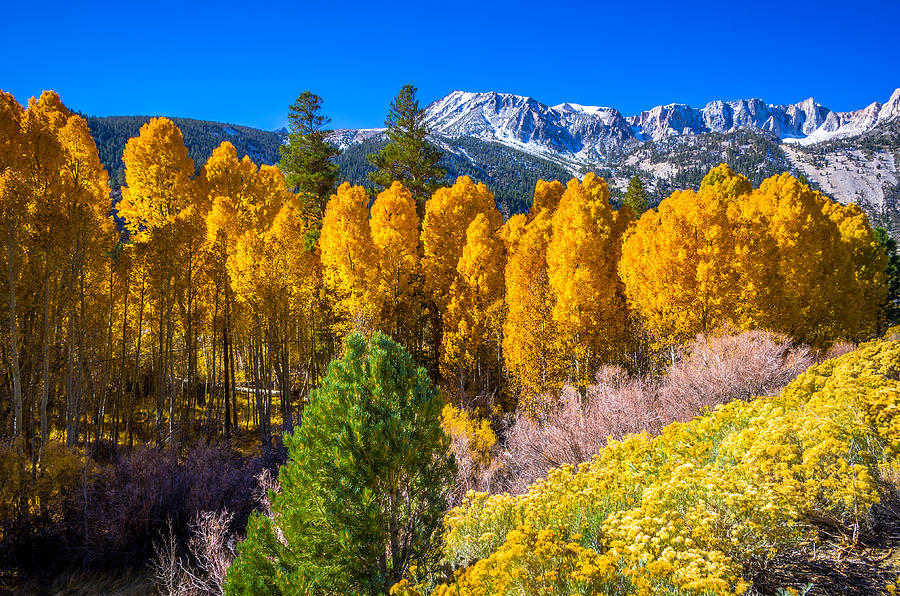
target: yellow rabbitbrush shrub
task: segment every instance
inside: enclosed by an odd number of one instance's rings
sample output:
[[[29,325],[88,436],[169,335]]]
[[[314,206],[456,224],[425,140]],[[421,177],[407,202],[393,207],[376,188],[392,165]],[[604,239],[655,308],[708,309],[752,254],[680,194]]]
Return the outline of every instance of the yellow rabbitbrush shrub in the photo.
[[[871,524],[871,507],[879,501],[883,486],[879,471],[894,463],[900,448],[900,341],[877,341],[805,371],[778,395],[728,403],[688,423],[672,423],[656,438],[642,434],[611,442],[589,463],[558,468],[520,497],[472,493],[446,516],[445,560],[459,570],[451,583],[437,589],[436,594],[526,593],[537,584],[526,582],[555,570],[553,591],[568,594],[604,591],[664,594],[729,594],[747,591],[749,578],[764,572],[775,556],[808,554],[824,540],[818,528],[843,531],[848,539]],[[572,581],[575,571],[596,564],[603,561],[602,585]],[[544,559],[535,568],[538,541],[557,544]]]

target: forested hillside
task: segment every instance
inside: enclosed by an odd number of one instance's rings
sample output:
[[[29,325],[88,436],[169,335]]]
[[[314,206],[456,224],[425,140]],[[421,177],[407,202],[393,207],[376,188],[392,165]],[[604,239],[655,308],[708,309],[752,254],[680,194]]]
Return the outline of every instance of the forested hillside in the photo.
[[[172,118],[182,132],[188,150],[188,154],[195,163],[201,164],[207,160],[215,148],[225,141],[231,142],[242,155],[249,155],[255,162],[269,165],[279,162],[279,149],[282,139],[281,134],[249,127],[184,118]],[[85,116],[98,149],[101,162],[109,173],[111,186],[116,189],[124,184],[124,166],[122,162],[122,153],[128,140],[138,134],[141,126],[149,122],[151,116],[119,116],[101,117]]]

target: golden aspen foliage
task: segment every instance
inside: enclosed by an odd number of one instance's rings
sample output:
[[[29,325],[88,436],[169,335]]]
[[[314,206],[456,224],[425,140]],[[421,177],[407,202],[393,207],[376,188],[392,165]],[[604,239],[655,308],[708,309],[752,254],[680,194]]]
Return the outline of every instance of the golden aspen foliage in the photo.
[[[214,240],[220,230],[231,238],[230,242],[235,242],[238,236],[247,232],[260,234],[268,229],[282,205],[294,199],[294,195],[287,190],[283,174],[275,166],[263,165],[259,167],[246,155],[239,161],[234,146],[226,141],[214,150],[202,170],[200,180],[207,201],[212,207],[207,223],[208,242]]]
[[[503,242],[507,255],[513,253],[525,231],[526,225],[528,222],[527,216],[523,214],[518,214],[509,218],[499,230],[498,235]]]
[[[441,359],[442,374],[448,379],[458,379],[460,392],[467,389],[467,380],[472,383],[474,391],[487,391],[492,379],[496,383],[500,374],[504,304],[504,247],[502,239],[496,234],[487,216],[480,212],[466,230],[466,241],[457,268],[458,275],[451,287],[449,304],[444,314]]]
[[[63,234],[61,220],[66,217],[67,206],[70,202],[75,204],[84,199],[81,186],[94,183],[92,172],[81,172],[78,167],[80,161],[77,155],[67,155],[62,143],[61,134],[69,118],[69,112],[53,92],[46,91],[37,99],[31,99],[21,121],[24,157],[22,199],[27,202],[23,206],[27,211],[30,223],[25,229],[32,229],[43,249],[45,258],[48,250],[69,250],[71,238]],[[67,133],[69,149],[77,152],[78,141]],[[108,189],[102,188],[101,193],[105,190],[108,198]],[[102,170],[98,159],[97,168]]]
[[[779,271],[779,249],[769,230],[769,221],[756,202],[749,199],[747,194],[730,203],[728,214],[732,227],[734,246],[734,267],[739,277],[732,322],[737,327],[743,329],[780,329],[779,309],[784,299],[783,295],[784,283]]]
[[[419,220],[414,197],[400,182],[394,182],[391,187],[380,193],[372,204],[369,224],[376,261],[376,300],[380,303],[381,311],[377,325],[380,330],[401,341],[416,333],[414,329],[407,333],[401,331],[402,326],[416,323],[418,318],[417,295],[415,285],[418,279],[419,259]]]
[[[877,324],[878,309],[885,291],[885,257],[863,213],[855,206],[842,207],[787,173],[767,179],[755,191],[747,179],[722,165],[710,171],[698,191],[677,191],[662,202],[657,211],[646,212],[625,242],[620,270],[630,304],[639,312],[656,338],[665,345],[678,344],[729,321],[741,329],[763,328],[787,334],[796,341],[823,348],[839,340],[859,340],[873,333]]]
[[[377,272],[376,254],[371,235],[368,214],[369,195],[362,186],[352,186],[345,181],[328,202],[323,220],[319,242],[325,285],[332,296],[336,319],[334,325],[336,332],[341,335],[352,329],[368,334],[374,330],[381,305],[377,301],[377,290],[375,283]]]
[[[700,191],[676,191],[661,203],[657,209],[645,212],[624,242],[619,272],[624,284],[629,304],[638,311],[652,334],[665,345],[684,343],[696,335],[714,329],[723,322],[734,319],[738,278],[733,259],[734,249],[732,226],[728,216],[729,197],[720,191],[718,184],[708,184]]]
[[[199,178],[208,201],[217,215],[210,214],[208,224],[209,234],[214,236],[217,231],[221,230],[232,237],[231,242],[236,241],[236,237],[247,230],[260,228],[253,217],[256,206],[257,193],[254,183],[258,173],[257,168],[247,155],[239,160],[234,146],[226,141],[215,149],[203,167]]]
[[[276,216],[284,205],[297,202],[297,197],[287,189],[284,175],[276,166],[263,164],[259,168],[254,179],[253,202],[244,208],[245,215],[243,217],[247,229],[259,234],[270,228]],[[246,155],[244,160],[249,159]]]
[[[141,127],[139,136],[129,140],[123,153],[126,183],[118,207],[119,215],[125,220],[127,228],[135,240],[145,240],[152,231],[174,221],[175,217],[196,200],[192,180],[194,173],[194,163],[188,155],[181,132],[172,121],[166,118],[154,118]]]
[[[502,217],[497,208],[493,195],[483,183],[476,184],[467,176],[460,176],[452,186],[438,189],[426,204],[422,233],[423,256],[422,261],[426,293],[442,313],[450,301],[449,290],[457,274],[456,268],[464,246],[468,227],[479,213],[484,213],[494,231],[502,226]]]
[[[548,209],[544,209],[525,227],[508,258],[505,270],[507,312],[504,324],[503,349],[506,370],[513,388],[521,393],[520,406],[536,412],[540,405],[535,400],[542,393],[560,388],[564,380],[562,361],[553,315],[554,299],[547,272],[547,250],[552,234],[552,217]]]
[[[91,135],[87,122],[80,116],[74,115],[69,117],[65,124],[59,131],[59,139],[64,152],[64,165],[62,173],[66,182],[76,193],[74,202],[82,206],[93,215],[108,220],[108,211],[110,206],[108,182],[108,175],[99,158],[99,153]]]
[[[588,173],[582,183],[575,179],[570,181],[552,218],[553,228],[552,238],[547,249],[547,269],[549,282],[553,295],[553,312],[559,352],[567,358],[565,377],[571,383],[585,385],[591,382],[601,362],[613,362],[624,344],[628,315],[618,270],[622,231],[628,224],[630,210],[623,211],[621,222],[609,203],[609,191],[605,180]]]
[[[767,220],[769,233],[777,247],[778,275],[783,282],[779,303],[773,305],[773,330],[783,332],[796,340],[822,348],[845,335],[840,320],[840,305],[845,288],[854,276],[847,252],[842,244],[839,228],[824,211],[831,200],[786,173],[766,179],[748,198]]]
[[[7,177],[17,168],[21,166],[21,160],[23,159],[21,122],[24,111],[13,95],[0,90],[0,176]]]
[[[699,188],[699,191],[709,190],[714,191],[717,195],[726,199],[733,199],[750,193],[753,189],[752,183],[745,176],[735,173],[728,165],[723,163],[711,169],[703,179]]]
[[[109,215],[111,205],[107,173],[100,160],[98,151],[86,121],[81,116],[71,115],[57,133],[63,153],[63,164],[58,173],[64,189],[62,195],[56,202],[63,202],[63,217],[57,222],[55,234],[63,248],[63,258],[71,259],[72,255],[77,255],[82,267],[91,273],[91,285],[108,284],[108,268],[112,266],[109,252],[120,240],[114,221]],[[111,291],[107,287],[104,292]]]
[[[322,272],[318,253],[306,250],[303,240],[316,219],[311,219],[307,209],[294,202],[289,202],[283,206],[276,216],[270,228],[265,234],[265,242],[272,244],[272,264],[283,278],[291,303],[290,312],[306,314],[299,318],[303,324],[311,325],[321,313],[316,311],[320,307],[322,284]],[[313,332],[313,328],[307,328],[307,335]]]
[[[867,217],[857,204],[842,205],[831,201],[826,203],[825,212],[838,228],[843,249],[849,258],[849,269],[841,283],[840,288],[842,294],[839,309],[841,319],[836,337],[856,341],[870,336],[877,330],[880,307],[884,302],[887,290],[886,282],[887,256],[881,245],[875,238]]]
[[[566,189],[565,185],[559,181],[553,181],[549,182],[542,180],[537,181],[532,202],[528,216],[528,220],[533,220],[542,210],[547,209],[552,213],[556,210],[562,196]]]

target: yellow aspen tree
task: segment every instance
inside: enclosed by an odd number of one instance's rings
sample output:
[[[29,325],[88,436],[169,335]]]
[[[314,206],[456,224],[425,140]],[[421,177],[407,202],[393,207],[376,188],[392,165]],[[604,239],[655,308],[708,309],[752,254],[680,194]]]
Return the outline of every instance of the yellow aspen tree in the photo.
[[[22,435],[24,418],[21,374],[19,362],[18,306],[17,301],[19,274],[24,256],[21,250],[18,236],[29,211],[22,171],[25,166],[25,151],[22,131],[23,109],[11,94],[0,92],[0,217],[3,223],[2,232],[5,237],[4,247],[6,263],[8,340],[10,376],[12,385],[13,437],[17,439]]]
[[[738,280],[735,285],[733,311],[729,316],[731,324],[741,329],[762,328],[771,328],[772,307],[781,291],[782,285],[775,266],[777,262],[777,248],[771,240],[767,228],[768,222],[755,203],[747,199],[753,191],[752,183],[745,176],[735,173],[728,165],[723,163],[709,171],[701,183],[699,192],[715,195],[727,201],[727,213],[730,224],[733,244],[733,268]]]
[[[446,380],[458,379],[458,392],[462,394],[468,391],[486,394],[499,382],[502,344],[502,329],[504,314],[504,283],[505,247],[485,214],[479,213],[466,230],[466,243],[457,267],[458,275],[451,286],[450,301],[443,317],[444,332],[441,356],[442,374]]]
[[[842,249],[848,257],[848,264],[837,287],[840,297],[839,320],[835,326],[837,331],[831,339],[840,340],[860,341],[872,336],[878,329],[880,307],[884,302],[887,290],[885,273],[887,265],[887,256],[875,237],[866,215],[856,204],[842,205],[833,201],[827,201],[823,211],[837,226],[840,236]]]
[[[507,255],[511,254],[515,249],[524,233],[528,219],[525,214],[518,214],[509,218],[500,229],[498,232],[498,236],[503,242],[505,250]]]
[[[481,183],[476,184],[467,176],[460,176],[452,186],[438,189],[426,205],[422,231],[423,258],[422,264],[427,294],[442,313],[450,299],[449,290],[457,274],[457,265],[466,240],[466,230],[479,213],[483,213],[494,230],[499,229],[502,224],[502,217],[498,210],[492,193]]]
[[[732,322],[739,329],[781,329],[779,312],[784,300],[784,281],[779,272],[780,251],[769,230],[769,218],[760,208],[759,203],[751,198],[751,194],[743,194],[729,204],[728,215],[732,225],[734,245],[734,267],[738,276],[735,310]]]
[[[750,193],[754,190],[752,184],[745,176],[735,173],[728,165],[723,163],[710,170],[701,182],[699,191],[713,191],[717,195],[726,199],[733,199]]]
[[[45,91],[38,99],[32,98],[22,120],[25,162],[23,188],[28,206],[28,213],[21,223],[21,231],[13,233],[16,243],[23,244],[24,259],[18,263],[21,283],[30,277],[39,281],[42,298],[41,317],[42,321],[41,354],[42,382],[41,403],[45,392],[49,394],[49,377],[51,313],[51,292],[56,289],[64,268],[73,279],[81,279],[80,261],[85,256],[73,245],[72,236],[76,231],[69,223],[67,204],[78,201],[73,190],[71,180],[66,180],[65,152],[60,141],[60,129],[66,124],[69,113],[55,93]],[[77,421],[81,397],[81,384],[75,389],[69,381],[66,393],[66,415],[67,440],[71,446],[76,440],[73,422]],[[82,350],[77,350],[76,336],[84,329],[80,323],[77,331],[70,327],[68,353],[78,352],[79,362],[83,362]],[[73,302],[72,297],[78,294],[75,286],[66,294],[65,306],[59,304],[59,309],[73,317],[79,313],[71,310]],[[20,290],[10,285],[11,290],[19,295]],[[23,344],[19,349],[28,350],[28,346]],[[46,368],[48,374],[45,381],[43,373]]]
[[[235,147],[229,142],[224,142],[211,153],[201,173],[202,192],[211,206],[205,218],[206,234],[205,246],[213,287],[212,325],[214,334],[221,332],[225,397],[225,434],[230,433],[230,425],[236,424],[237,408],[235,385],[234,332],[243,315],[260,317],[260,305],[235,292],[235,276],[241,268],[235,260],[239,245],[243,243],[243,258],[249,258],[257,248],[257,241],[269,228],[279,210],[294,199],[294,195],[287,190],[283,174],[274,166],[263,165],[259,167],[247,156],[239,159]],[[240,306],[248,303],[254,305],[249,313],[244,313]],[[268,446],[266,430],[262,429],[264,446]],[[248,291],[254,286],[244,285]],[[216,357],[214,344],[213,362]]]
[[[134,241],[148,244],[147,256],[150,260],[151,288],[156,299],[151,301],[157,326],[157,359],[155,368],[157,408],[156,423],[161,433],[164,420],[164,400],[168,389],[168,432],[172,432],[174,426],[175,382],[175,359],[174,348],[176,331],[174,314],[181,268],[176,221],[197,199],[197,193],[193,183],[194,163],[188,155],[180,130],[168,118],[154,118],[141,127],[139,136],[128,141],[123,154],[126,183],[117,209]]]
[[[417,332],[420,308],[416,303],[421,294],[415,286],[419,281],[419,220],[414,197],[400,182],[394,182],[391,187],[378,194],[371,207],[370,224],[372,242],[375,250],[377,276],[376,283],[377,300],[381,303],[381,313],[378,319],[378,329],[392,336],[399,342],[409,345]]]
[[[539,414],[544,405],[540,400],[541,394],[558,389],[565,380],[562,362],[553,315],[553,294],[548,277],[546,256],[552,233],[552,219],[549,210],[544,209],[524,229],[508,258],[505,273],[507,311],[503,329],[503,350],[505,365],[512,387],[519,392],[521,406],[535,414]]]
[[[824,348],[836,339],[837,325],[834,314],[840,310],[841,285],[846,280],[850,256],[842,249],[838,227],[824,212],[828,199],[787,173],[766,179],[748,198],[767,221],[769,233],[778,251],[778,276],[784,281],[779,302],[773,305],[775,330],[786,334],[797,341]]]
[[[335,316],[334,329],[340,336],[353,329],[368,334],[374,329],[380,307],[375,289],[377,267],[368,216],[369,195],[362,186],[352,186],[346,182],[340,186],[327,205],[319,241],[325,285],[333,297]]]
[[[582,183],[575,179],[569,182],[553,215],[553,234],[547,250],[548,277],[553,296],[553,314],[559,351],[567,357],[566,375],[569,382],[582,385],[590,384],[600,363],[614,361],[624,345],[628,314],[618,274],[618,266],[622,233],[627,224],[625,216],[619,221],[609,202],[609,191],[605,180],[588,173]]]
[[[732,227],[728,217],[728,206],[731,199],[718,191],[713,183],[699,191],[677,191],[665,199],[656,211],[650,210],[643,215],[624,242],[619,270],[629,304],[637,311],[655,338],[664,345],[680,344],[691,339],[697,334],[711,331],[724,322],[734,319],[737,282],[737,274],[733,262],[734,247]]]
[[[102,345],[105,351],[99,358],[103,363],[100,391],[93,409],[95,417],[95,437],[100,438],[107,406],[107,389],[110,373],[114,297],[111,279],[115,264],[112,257],[112,250],[119,241],[114,222],[109,215],[110,199],[107,173],[100,161],[99,154],[86,120],[73,114],[58,131],[58,137],[63,153],[63,163],[59,171],[63,189],[64,215],[57,226],[60,243],[65,246],[64,251],[74,266],[71,277],[77,283],[72,301],[78,304],[71,312],[79,318],[79,359],[86,357],[89,349],[84,344],[85,311],[94,296],[98,306],[103,303],[106,311]],[[41,416],[42,430],[46,429],[46,410],[47,388],[41,396]],[[59,269],[48,261],[43,268],[53,276],[59,276]],[[45,321],[50,321],[49,296],[44,295]],[[51,329],[45,326],[45,336],[49,338]],[[52,261],[57,262],[58,255],[53,255]]]
[[[528,217],[529,221],[533,219],[543,210],[548,208],[551,213],[555,211],[567,187],[559,181],[550,181],[538,180],[534,191],[533,200]]]
[[[292,384],[291,370],[294,365],[304,373],[298,380],[300,399],[304,400],[313,387],[318,385],[319,379],[331,355],[319,348],[326,343],[326,307],[322,278],[322,269],[318,251],[308,251],[304,240],[319,224],[319,216],[310,214],[308,209],[295,202],[289,202],[282,207],[263,239],[270,247],[268,253],[272,275],[281,281],[285,297],[271,306],[275,309],[274,316],[282,332],[279,338],[282,343],[275,359],[275,369],[280,385],[283,430],[293,429],[293,414],[290,399]]]
[[[126,170],[126,186],[122,189],[123,197],[118,206],[118,211],[135,241],[146,241],[154,231],[163,229],[176,218],[179,213],[190,205],[195,198],[192,182],[194,163],[188,155],[181,132],[172,121],[166,118],[153,118],[140,128],[139,136],[129,140],[123,153],[123,160]]]

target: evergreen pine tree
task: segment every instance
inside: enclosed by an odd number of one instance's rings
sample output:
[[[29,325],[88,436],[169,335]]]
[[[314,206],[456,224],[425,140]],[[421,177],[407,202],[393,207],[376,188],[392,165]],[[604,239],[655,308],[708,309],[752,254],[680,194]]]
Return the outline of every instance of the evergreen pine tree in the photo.
[[[288,143],[280,147],[281,155],[280,168],[285,175],[288,186],[298,193],[306,216],[310,219],[309,236],[304,239],[309,250],[316,242],[327,202],[335,190],[339,175],[339,168],[334,159],[341,151],[326,141],[327,130],[323,129],[331,120],[321,114],[322,99],[309,91],[304,91],[289,108],[290,134]]]
[[[379,191],[390,188],[394,181],[399,181],[411,192],[416,201],[418,215],[421,221],[424,215],[424,204],[438,186],[438,181],[447,173],[437,165],[442,156],[442,151],[426,140],[430,131],[425,119],[424,110],[420,109],[416,97],[416,88],[411,85],[404,85],[400,92],[393,100],[385,122],[389,142],[380,152],[368,156],[369,161],[377,169],[370,174],[370,178]]]
[[[281,493],[270,493],[272,515],[252,514],[247,525],[247,539],[238,545],[238,556],[226,575],[225,594],[385,594],[414,565],[421,574],[435,569],[440,558],[441,524],[456,470],[448,439],[441,425],[442,396],[404,348],[378,332],[368,341],[359,333],[348,334],[341,359],[333,361],[321,386],[313,395],[299,427],[285,437],[289,458],[279,473]]]
[[[639,177],[634,176],[630,182],[627,190],[622,200],[622,204],[627,205],[632,211],[638,219],[643,213],[649,209],[649,202],[647,193]]]

